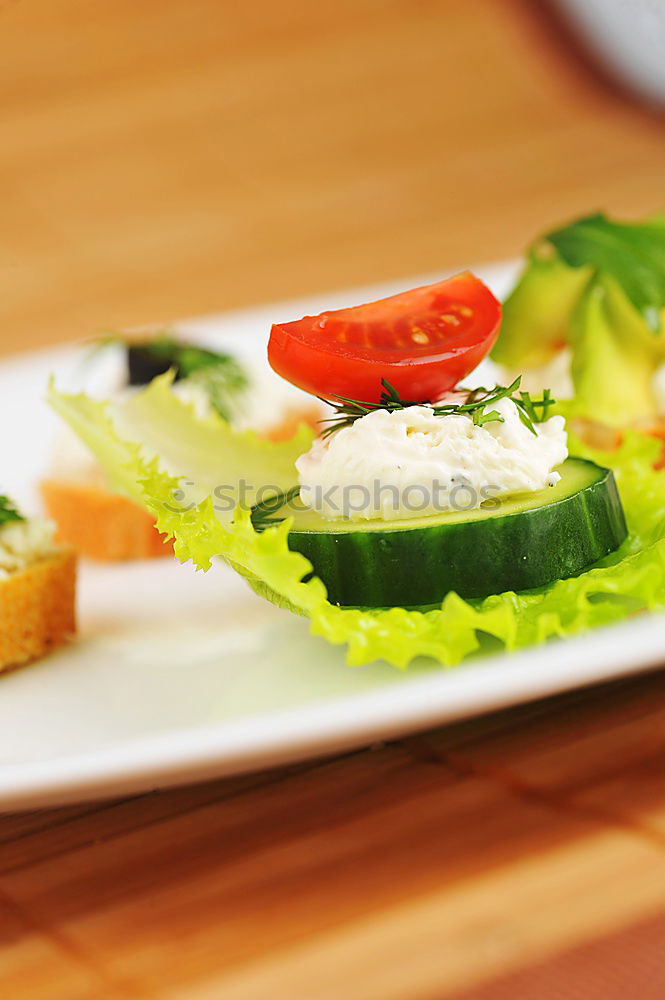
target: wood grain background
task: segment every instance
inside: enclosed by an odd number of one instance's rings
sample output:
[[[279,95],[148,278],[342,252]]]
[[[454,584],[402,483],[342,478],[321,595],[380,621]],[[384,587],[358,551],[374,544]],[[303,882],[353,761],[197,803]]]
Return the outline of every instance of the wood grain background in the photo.
[[[247,3],[189,0],[0,0],[0,349],[5,352],[124,326],[515,255],[537,231],[568,216],[599,207],[634,216],[665,204],[665,125],[656,112],[639,106],[594,69],[546,4],[526,0],[289,0]],[[660,1000],[665,991],[665,679],[658,675],[559,698],[325,762],[110,803],[0,818],[0,995],[17,1000],[264,1000],[267,996],[299,1000],[521,1000]]]
[[[246,3],[205,0],[0,0],[0,183],[3,194],[0,233],[0,345],[4,350],[92,333],[102,328],[151,322],[401,275],[455,267],[517,254],[542,227],[598,206],[632,215],[664,204],[665,129],[661,118],[624,97],[590,68],[544,3],[527,0],[287,0]]]

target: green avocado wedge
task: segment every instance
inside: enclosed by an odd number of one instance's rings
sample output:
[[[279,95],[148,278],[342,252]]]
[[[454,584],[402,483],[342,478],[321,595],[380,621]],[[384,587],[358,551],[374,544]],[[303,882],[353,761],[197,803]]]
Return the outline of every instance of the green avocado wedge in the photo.
[[[509,591],[530,590],[577,575],[619,547],[628,535],[624,515],[612,472],[584,459],[570,458],[560,467],[561,481],[544,491],[491,501],[491,506],[405,520],[375,521],[326,520],[312,510],[296,510],[288,538],[289,549],[310,559],[314,572],[326,586],[330,602],[343,607],[424,607],[438,605],[450,591],[464,598],[480,598]]]
[[[647,426],[660,420],[660,404],[654,389],[654,376],[665,361],[665,213],[636,222],[623,222],[594,213],[542,235],[529,250],[522,273],[504,303],[500,333],[490,357],[512,373],[525,375],[525,385],[544,379],[543,388],[550,376],[539,370],[558,358],[564,348],[570,353],[569,373],[574,401],[573,414],[614,426]],[[559,398],[571,390],[558,388],[553,393]],[[569,364],[563,357],[562,370]]]

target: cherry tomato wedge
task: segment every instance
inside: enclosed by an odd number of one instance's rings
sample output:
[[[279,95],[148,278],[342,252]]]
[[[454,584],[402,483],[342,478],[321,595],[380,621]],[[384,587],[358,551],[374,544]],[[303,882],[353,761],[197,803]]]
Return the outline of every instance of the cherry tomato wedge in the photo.
[[[268,350],[269,363],[279,375],[307,392],[328,399],[339,396],[365,402],[380,402],[383,378],[396,388],[402,398],[417,402],[433,401],[454,387],[479,364],[491,349],[497,336],[501,317],[501,305],[487,287],[469,271],[440,282],[421,287],[368,304],[325,313],[291,322],[273,325]]]

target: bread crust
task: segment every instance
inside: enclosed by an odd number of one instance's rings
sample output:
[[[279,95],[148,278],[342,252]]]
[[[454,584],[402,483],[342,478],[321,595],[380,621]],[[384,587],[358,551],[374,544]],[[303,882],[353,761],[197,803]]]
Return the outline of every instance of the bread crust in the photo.
[[[42,498],[49,517],[57,523],[57,539],[86,557],[101,561],[123,561],[172,555],[173,550],[172,542],[156,531],[154,516],[130,499],[110,492],[102,486],[48,478],[40,484]]]
[[[76,633],[75,595],[76,591],[76,553],[70,549],[62,549],[52,555],[39,559],[25,569],[11,574],[0,582],[0,673],[39,659],[66,642]]]

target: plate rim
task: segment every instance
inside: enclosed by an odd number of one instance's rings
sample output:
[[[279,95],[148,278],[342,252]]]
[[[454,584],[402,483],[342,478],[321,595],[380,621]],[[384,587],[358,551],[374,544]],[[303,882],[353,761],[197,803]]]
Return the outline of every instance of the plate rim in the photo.
[[[415,676],[408,686],[396,685],[330,699],[312,713],[311,706],[247,715],[241,719],[133,739],[97,751],[60,756],[52,760],[0,765],[0,812],[103,799],[281,767],[299,760],[321,758],[560,693],[657,669],[665,660],[665,612],[647,612],[640,617],[514,653],[498,653],[467,662],[461,670],[444,668]],[[468,688],[469,671],[480,681],[502,664],[503,689],[489,688],[471,694]],[[640,654],[631,659],[625,652],[640,648]],[[546,668],[556,664],[556,674]]]

